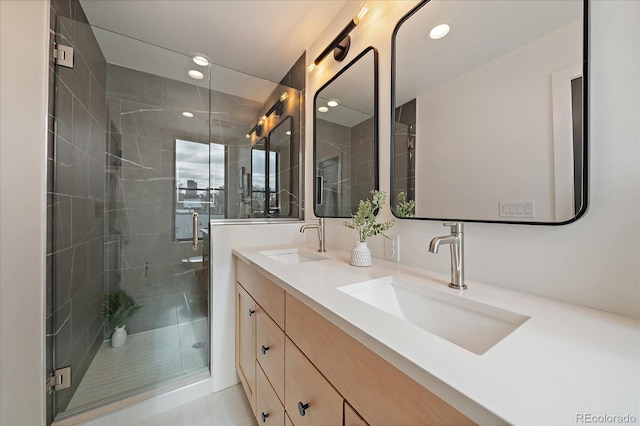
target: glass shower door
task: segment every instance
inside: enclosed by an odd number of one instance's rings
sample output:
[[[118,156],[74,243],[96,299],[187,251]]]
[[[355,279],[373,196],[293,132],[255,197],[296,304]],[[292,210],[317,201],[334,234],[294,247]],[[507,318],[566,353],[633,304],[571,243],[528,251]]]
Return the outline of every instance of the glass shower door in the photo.
[[[59,16],[55,24],[55,43],[74,47],[74,68],[56,65],[51,71],[53,90],[49,207],[51,229],[49,258],[50,282],[48,350],[52,368],[72,367],[71,387],[52,393],[52,416],[59,419],[177,381],[182,384],[209,376],[209,288],[207,243],[211,193],[209,186],[210,128],[210,67],[195,65],[192,58]],[[116,327],[124,325],[128,335],[122,346],[112,336]],[[157,64],[153,72],[139,70],[141,61]],[[199,80],[188,77],[188,70],[199,71]],[[193,239],[194,212],[197,216],[196,228],[197,246]],[[191,151],[183,150],[187,143]]]

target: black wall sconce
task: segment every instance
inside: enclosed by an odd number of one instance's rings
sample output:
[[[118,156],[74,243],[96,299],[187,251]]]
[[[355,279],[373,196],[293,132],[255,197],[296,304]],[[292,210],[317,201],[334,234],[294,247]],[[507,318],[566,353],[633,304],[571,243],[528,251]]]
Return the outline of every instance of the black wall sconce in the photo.
[[[260,137],[262,133],[262,127],[264,123],[265,123],[269,116],[275,112],[275,116],[279,117],[283,114],[284,110],[284,103],[288,98],[288,93],[283,92],[279,99],[275,102],[273,106],[261,117],[254,127],[250,129],[248,133],[246,134],[246,138],[250,138],[252,133],[256,132],[255,133],[257,137]]]
[[[329,53],[333,51],[333,56],[336,61],[341,61],[345,59],[349,50],[351,40],[349,34],[360,22],[369,10],[368,4],[364,4],[361,8],[358,13],[344,28],[333,40],[320,54],[308,68],[308,72],[312,72]]]

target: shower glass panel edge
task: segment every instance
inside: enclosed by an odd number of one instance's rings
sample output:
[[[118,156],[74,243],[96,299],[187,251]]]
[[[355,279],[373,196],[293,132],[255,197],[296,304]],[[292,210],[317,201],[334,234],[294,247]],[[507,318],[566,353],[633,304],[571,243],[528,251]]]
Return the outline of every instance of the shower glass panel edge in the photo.
[[[50,265],[53,293],[49,303],[52,367],[57,368],[72,366],[72,387],[53,393],[54,420],[60,421],[133,396],[154,395],[158,389],[170,390],[210,376],[209,332],[209,283],[202,233],[198,232],[198,249],[194,250],[192,240],[175,237],[179,220],[198,212],[201,217],[199,224],[209,224],[209,174],[208,155],[204,163],[204,191],[195,191],[195,200],[188,201],[193,192],[179,186],[176,172],[182,165],[175,151],[175,139],[184,139],[209,147],[210,66],[199,67],[187,56],[151,45],[63,17],[57,17],[54,30],[56,43],[74,47],[74,69],[55,65],[53,73],[53,117],[54,157],[50,163],[52,185],[49,193],[51,218]],[[113,328],[105,326],[102,315],[105,294],[124,290],[141,307],[126,321],[127,341],[122,347],[112,347],[110,340]],[[116,54],[137,58],[141,63],[116,65],[104,58]],[[186,75],[189,69],[199,69],[203,78],[195,81]],[[152,72],[139,65],[144,62],[153,63]]]

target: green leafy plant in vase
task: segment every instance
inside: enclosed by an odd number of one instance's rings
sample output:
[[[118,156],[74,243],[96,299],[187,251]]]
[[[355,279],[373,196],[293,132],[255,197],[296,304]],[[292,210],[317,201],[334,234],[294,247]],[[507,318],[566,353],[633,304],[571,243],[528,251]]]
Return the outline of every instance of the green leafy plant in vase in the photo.
[[[344,222],[344,226],[358,231],[359,237],[351,254],[351,265],[358,266],[372,266],[371,252],[366,243],[366,238],[381,234],[386,237],[383,233],[389,229],[395,224],[394,220],[382,222],[377,222],[377,214],[382,208],[386,202],[387,194],[383,191],[375,190],[371,192],[372,196],[371,199],[360,200],[358,208],[355,215],[352,215],[351,221]]]
[[[106,327],[114,329],[111,339],[111,344],[114,348],[123,346],[127,341],[126,321],[138,310],[143,306],[136,303],[124,290],[116,290],[116,291],[105,293],[103,303],[103,311],[104,323]]]

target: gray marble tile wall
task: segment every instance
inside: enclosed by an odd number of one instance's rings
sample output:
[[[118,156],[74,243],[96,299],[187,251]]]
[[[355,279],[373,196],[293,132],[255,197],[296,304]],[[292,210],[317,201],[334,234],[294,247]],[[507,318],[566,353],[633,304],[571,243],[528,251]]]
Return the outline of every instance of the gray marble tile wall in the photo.
[[[192,250],[191,241],[176,241],[174,237],[175,193],[175,140],[180,139],[194,142],[209,143],[209,89],[115,65],[109,64],[107,72],[107,101],[110,120],[109,172],[107,219],[109,230],[107,249],[108,280],[110,289],[124,289],[143,307],[127,322],[127,331],[131,334],[208,317],[208,289],[202,263],[188,263],[187,258],[203,254]],[[218,116],[232,116],[242,109],[243,100],[220,92],[212,92],[211,101],[216,108],[212,125],[212,142],[238,145],[246,132],[245,127],[223,120]],[[194,111],[195,117],[190,119],[181,115],[182,111]],[[237,127],[239,132],[229,131]]]
[[[322,216],[331,217],[350,217],[351,213],[352,174],[351,157],[352,150],[351,129],[346,126],[320,119],[316,119],[315,126],[315,135],[316,163],[319,164],[325,161],[330,161],[333,159],[337,159],[339,174],[338,178],[340,185],[325,185],[323,199],[323,207],[319,212]]]
[[[374,120],[371,118],[350,128],[342,125],[319,119],[316,120],[316,162],[322,162],[337,157],[339,166],[341,183],[335,196],[336,200],[328,199],[334,191],[325,191],[324,216],[349,217],[357,208],[359,201],[370,197],[370,192],[375,186],[374,178],[375,174],[374,149]]]
[[[401,192],[406,192],[409,199],[415,199],[415,170],[416,116],[416,100],[414,99],[396,108],[395,114],[396,128],[394,151],[394,187],[395,194],[392,199],[395,200],[395,195]]]
[[[370,192],[376,188],[374,177],[376,172],[376,165],[374,159],[374,131],[375,121],[373,117],[351,128],[351,199],[352,206],[358,206],[360,200],[363,200],[371,197]]]
[[[63,411],[76,389],[104,338],[101,315],[102,295],[104,291],[104,201],[105,173],[106,109],[105,87],[106,63],[78,0],[54,0],[51,4],[51,40],[74,47],[74,69],[56,67],[51,59],[49,74],[48,209],[46,304],[47,324],[46,350],[48,370],[71,365],[73,370],[72,388],[56,392],[56,412]],[[47,417],[51,422],[54,411],[51,398],[47,400]]]
[[[222,144],[227,148],[227,196],[226,217],[233,218],[238,216],[237,195],[237,172],[240,167],[250,170],[250,148],[245,137],[249,125],[265,106],[276,100],[287,87],[277,88],[265,104],[217,91],[115,65],[109,64],[107,68],[107,103],[111,129],[108,152],[109,161],[106,218],[109,230],[107,238],[107,272],[109,288],[124,288],[142,307],[126,325],[130,334],[207,317],[208,290],[202,264],[183,262],[189,257],[201,254],[192,250],[190,241],[176,241],[174,236],[175,198],[175,139],[197,142]],[[298,126],[292,137],[297,139],[292,155],[299,157],[300,97],[292,91],[292,96],[286,103],[283,118],[291,116]],[[304,82],[304,55],[284,79]],[[182,117],[182,111],[192,111],[195,116],[191,118]],[[297,186],[299,171],[297,167],[293,172]]]
[[[292,167],[291,176],[292,200],[293,204],[290,209],[289,217],[298,217],[304,213],[304,190],[300,190],[304,187],[304,168],[305,123],[306,71],[307,67],[306,60],[306,51],[302,54],[287,74],[280,83],[281,84],[299,91],[298,105],[296,107],[297,117],[292,115],[293,119],[292,126],[292,139],[294,148],[292,154]],[[294,162],[297,157],[297,163]],[[293,194],[294,190],[298,191]]]
[[[301,154],[304,143],[304,94],[306,66],[306,53],[303,52],[264,103],[248,122],[250,127],[286,92],[288,96],[283,105],[283,110],[280,116],[271,115],[262,126],[262,137],[268,137],[270,147],[274,138],[281,138],[276,129],[283,125],[290,126],[291,130],[288,158],[281,162],[281,166],[287,163],[286,168],[280,169],[278,178],[280,181],[279,194],[280,211],[270,211],[269,217],[276,218],[301,218],[304,210],[304,198],[300,190],[303,179],[303,166],[304,162]],[[250,160],[244,164],[237,164],[251,171],[250,157],[241,156]],[[257,143],[260,138],[255,137],[252,143]],[[277,145],[279,140],[274,140],[273,144]],[[270,152],[277,150],[269,148]]]

